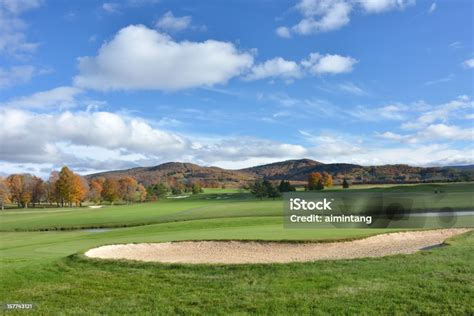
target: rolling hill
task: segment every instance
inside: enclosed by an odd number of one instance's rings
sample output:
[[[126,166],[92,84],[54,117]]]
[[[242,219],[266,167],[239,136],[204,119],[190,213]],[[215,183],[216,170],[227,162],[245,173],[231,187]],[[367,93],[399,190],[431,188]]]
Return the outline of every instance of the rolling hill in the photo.
[[[206,187],[219,187],[223,186],[234,187],[253,181],[257,178],[264,178],[272,181],[289,180],[295,183],[304,183],[311,172],[326,172],[332,175],[336,183],[340,183],[345,178],[354,183],[408,183],[454,181],[474,181],[474,169],[467,166],[443,167],[414,167],[402,164],[374,166],[363,166],[354,164],[338,163],[327,164],[309,159],[300,159],[273,163],[237,170],[232,170],[215,167],[207,167],[189,163],[171,162],[151,167],[143,167],[105,172],[88,175],[87,178],[133,176],[141,183],[148,185],[160,182],[164,182],[170,185],[180,181],[187,182],[199,181]]]

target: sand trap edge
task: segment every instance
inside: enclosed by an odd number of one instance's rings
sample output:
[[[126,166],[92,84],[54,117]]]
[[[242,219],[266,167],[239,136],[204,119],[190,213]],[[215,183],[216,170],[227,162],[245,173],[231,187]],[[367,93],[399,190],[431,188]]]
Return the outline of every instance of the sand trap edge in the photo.
[[[136,243],[104,245],[87,250],[84,254],[87,258],[103,260],[113,260],[143,262],[152,262],[166,264],[216,264],[220,265],[239,264],[270,264],[300,262],[308,262],[324,260],[341,260],[380,257],[402,254],[411,254],[427,248],[442,244],[449,238],[469,232],[473,228],[454,228],[431,230],[407,231],[379,234],[367,237],[334,242],[318,241],[291,242],[279,241],[256,241],[248,240],[244,241],[226,240],[202,241],[177,241],[158,243]]]

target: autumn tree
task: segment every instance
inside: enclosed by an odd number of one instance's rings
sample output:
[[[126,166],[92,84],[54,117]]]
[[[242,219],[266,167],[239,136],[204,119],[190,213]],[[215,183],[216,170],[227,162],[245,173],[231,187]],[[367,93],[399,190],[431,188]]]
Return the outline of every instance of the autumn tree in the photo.
[[[120,189],[119,184],[117,180],[112,178],[107,178],[104,183],[103,185],[102,196],[103,200],[110,202],[112,204],[120,198]]]
[[[65,166],[61,170],[58,175],[58,178],[55,184],[56,190],[62,207],[65,204],[71,206],[75,203],[77,207],[83,202],[87,195],[88,188],[87,183],[81,176],[72,172],[69,168]]]
[[[32,198],[32,193],[33,177],[29,174],[12,174],[7,179],[7,183],[13,202],[17,203],[18,207],[22,207],[27,208]]]
[[[45,200],[46,196],[46,190],[44,181],[41,178],[34,176],[31,179],[31,201],[34,207],[38,202],[38,204]]]
[[[46,199],[49,204],[56,203],[59,205],[60,200],[59,193],[56,186],[56,183],[59,178],[59,172],[55,171],[52,171],[49,178],[45,184],[45,191]]]
[[[309,191],[316,190],[320,190],[324,189],[323,177],[322,176],[319,172],[313,172],[315,173],[311,173],[308,177],[308,181],[307,188]]]
[[[0,178],[0,200],[1,210],[3,211],[5,207],[5,204],[10,202],[10,190],[7,183],[7,180],[3,178]]]
[[[76,206],[80,206],[87,196],[88,191],[88,187],[87,183],[81,176],[77,174],[73,174],[73,182],[71,194],[71,202],[76,204]]]
[[[58,193],[61,206],[67,205],[71,206],[74,201],[74,197],[75,175],[68,167],[64,166],[61,170],[58,175],[58,179],[56,182],[56,189]]]
[[[137,194],[136,192],[137,199],[138,201],[143,202],[146,200],[147,195],[147,191],[145,187],[141,184],[138,184],[137,189]]]
[[[138,185],[137,181],[133,178],[129,176],[125,176],[118,181],[119,183],[119,194],[122,199],[127,202],[127,204],[135,200]]]
[[[95,203],[99,203],[102,199],[103,183],[104,182],[99,179],[93,179],[90,183],[89,188],[89,192],[88,199],[93,202]]]
[[[193,195],[198,194],[203,192],[203,190],[201,184],[202,183],[196,182],[194,184],[193,182],[191,189]]]
[[[8,186],[9,191],[11,195],[12,202],[17,203],[18,207],[21,207],[21,196],[23,192],[23,179],[22,175],[18,174],[13,174],[8,177],[6,181]]]
[[[322,176],[323,177],[323,181],[324,187],[329,187],[333,186],[333,179],[331,175],[331,174],[324,172]]]
[[[172,195],[178,195],[182,194],[185,190],[186,189],[185,185],[181,182],[176,182],[176,183],[171,189],[171,190]]]

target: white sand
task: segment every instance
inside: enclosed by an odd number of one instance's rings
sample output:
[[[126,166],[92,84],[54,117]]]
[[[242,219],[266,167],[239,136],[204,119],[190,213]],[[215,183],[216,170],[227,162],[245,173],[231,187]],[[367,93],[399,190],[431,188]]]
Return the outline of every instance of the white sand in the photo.
[[[321,260],[332,260],[387,256],[399,254],[409,254],[414,253],[424,248],[442,244],[447,238],[467,232],[472,229],[456,228],[458,229],[446,229],[383,234],[353,241],[321,243],[298,243],[223,241],[197,241],[153,243],[110,245],[96,248],[87,251],[85,255],[92,258],[113,259],[124,259],[151,262],[201,264],[205,263],[218,264],[272,263],[303,262]]]

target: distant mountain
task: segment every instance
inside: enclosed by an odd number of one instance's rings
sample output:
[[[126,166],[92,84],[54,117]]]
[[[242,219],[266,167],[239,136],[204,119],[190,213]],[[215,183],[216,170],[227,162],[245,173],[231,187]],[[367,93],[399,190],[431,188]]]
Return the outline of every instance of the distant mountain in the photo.
[[[450,168],[460,170],[474,170],[474,165],[461,165],[457,166],[452,166],[442,167],[445,168]]]
[[[214,167],[205,167],[190,163],[171,162],[151,167],[142,167],[124,170],[112,171],[88,175],[87,178],[133,176],[141,183],[148,185],[160,182],[164,182],[171,185],[180,181],[187,182],[200,181],[206,187],[219,187],[223,186],[234,187],[253,181],[257,178],[263,178],[274,181],[289,180],[295,183],[304,183],[307,179],[309,174],[315,172],[326,172],[332,175],[336,183],[340,183],[345,178],[354,183],[407,183],[453,181],[474,181],[474,165],[464,166],[431,167],[427,168],[399,164],[395,165],[363,166],[354,164],[338,163],[327,164],[309,159],[302,159],[298,160],[291,160],[262,165],[238,170],[231,170]]]
[[[227,185],[232,187],[236,187],[243,183],[251,181],[255,179],[254,175],[240,171],[228,170],[215,167],[203,167],[192,163],[170,162],[151,167],[141,167],[124,170],[110,171],[88,175],[87,178],[110,177],[115,177],[132,176],[139,182],[148,185],[160,182],[165,182],[169,184],[173,184],[177,181],[201,181],[205,187],[219,187],[223,185]]]
[[[326,164],[316,161],[308,159],[302,159],[300,160],[291,160],[269,164],[243,169],[239,171],[253,174],[271,180],[283,180],[306,181],[310,173],[315,172],[327,172],[333,175],[343,173],[341,174],[351,173],[364,167],[352,164],[337,163],[331,164]]]

